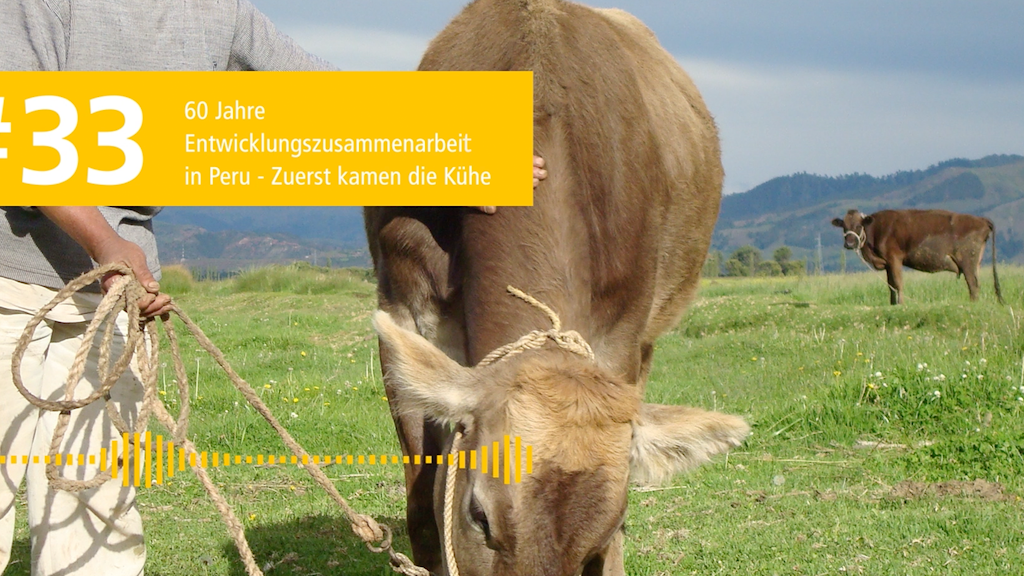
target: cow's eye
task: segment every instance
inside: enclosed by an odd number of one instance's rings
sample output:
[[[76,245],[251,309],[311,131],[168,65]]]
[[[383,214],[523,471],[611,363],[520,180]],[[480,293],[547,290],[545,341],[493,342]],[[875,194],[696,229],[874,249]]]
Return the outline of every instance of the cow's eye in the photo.
[[[478,525],[483,532],[487,541],[491,540],[491,536],[489,522],[486,514],[479,502],[474,496],[471,500],[469,510],[471,519]]]

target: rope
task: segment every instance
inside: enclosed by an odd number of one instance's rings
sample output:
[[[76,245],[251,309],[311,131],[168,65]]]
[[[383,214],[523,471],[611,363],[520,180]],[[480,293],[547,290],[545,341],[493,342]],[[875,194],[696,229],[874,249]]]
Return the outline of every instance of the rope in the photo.
[[[858,234],[852,231],[846,231],[844,234],[844,238],[849,235],[853,235],[859,241],[855,250],[862,261],[869,269],[874,269],[874,267],[863,255],[862,250],[863,246],[866,241],[866,230],[862,230],[861,234]]]
[[[545,313],[552,324],[552,328],[546,331],[534,330],[514,342],[500,347],[488,354],[479,362],[478,366],[487,366],[528,350],[540,348],[549,340],[553,341],[557,346],[592,361],[595,357],[592,348],[577,331],[561,331],[561,322],[559,317],[550,307],[515,287],[509,285],[505,288],[510,293]],[[446,474],[443,515],[444,529],[444,550],[449,576],[460,576],[455,556],[453,537],[454,527],[454,494],[458,466],[454,462],[454,457],[458,452],[463,435],[461,431],[456,430],[449,458],[449,464]]]
[[[16,346],[12,359],[12,375],[15,386],[29,402],[41,409],[60,413],[50,449],[46,475],[53,489],[75,492],[95,487],[111,479],[110,471],[103,471],[90,480],[81,481],[60,477],[55,458],[67,429],[71,412],[104,397],[107,411],[119,433],[144,431],[151,414],[170,431],[176,443],[191,455],[198,454],[195,445],[186,437],[190,412],[188,382],[175,331],[169,314],[162,318],[162,324],[169,341],[182,409],[175,421],[157,394],[157,371],[160,341],[154,328],[155,318],[141,318],[139,308],[134,303],[146,293],[125,264],[111,264],[87,272],[67,285],[29,321]],[[63,401],[48,401],[31,394],[25,387],[21,377],[22,360],[36,328],[56,305],[109,273],[121,274],[104,297],[86,331],[80,348],[70,369]],[[378,524],[372,517],[357,513],[340,494],[334,485],[317,465],[301,465],[342,509],[349,520],[353,531],[375,553],[387,552],[393,571],[408,576],[430,576],[428,571],[413,564],[408,557],[392,549],[392,532],[386,525]],[[225,372],[234,386],[274,429],[291,452],[302,462],[308,462],[308,454],[278,421],[256,393],[231,367],[222,353],[194,322],[173,301],[169,308],[181,320],[199,344]],[[196,465],[192,469],[218,510],[250,576],[263,576],[245,537],[243,526],[226,500],[219,492],[204,468]],[[110,400],[109,391],[128,367],[134,355],[144,389],[143,404],[133,429],[128,427]],[[85,399],[74,400],[74,392],[80,382],[94,337],[103,328],[98,367],[101,385]],[[110,357],[117,314],[122,309],[128,313],[129,322],[123,353],[111,366]]]
[[[562,348],[593,361],[595,357],[592,348],[578,332],[570,330],[562,333],[560,318],[551,308],[529,295],[509,285],[507,291],[545,313],[548,317],[552,324],[552,328],[546,331],[534,330],[514,342],[500,347],[489,353],[479,362],[478,366],[486,366],[528,350],[539,348],[545,344],[549,339]]]
[[[445,497],[443,513],[444,529],[444,549],[449,576],[460,576],[455,556],[453,532],[454,516],[454,494],[457,471],[457,466],[449,462],[446,475]],[[456,454],[462,438],[462,431],[456,431],[452,446],[451,454]]]
[[[56,489],[72,492],[78,492],[96,487],[111,479],[110,471],[106,470],[90,480],[80,481],[64,478],[59,473],[55,458],[69,424],[71,411],[88,405],[102,397],[109,400],[109,391],[130,363],[131,351],[141,343],[141,330],[130,328],[139,324],[139,310],[137,306],[129,307],[129,333],[124,351],[111,368],[110,363],[110,351],[118,309],[130,298],[134,301],[146,291],[136,283],[137,291],[131,288],[126,280],[117,279],[99,306],[92,321],[85,332],[84,340],[91,343],[103,322],[107,323],[101,343],[102,348],[98,368],[101,384],[92,394],[82,400],[74,400],[74,394],[84,372],[89,349],[83,346],[75,355],[65,386],[64,401],[50,401],[35,396],[26,389],[21,374],[22,360],[36,328],[56,305],[78,291],[96,281],[102,274],[81,276],[66,286],[30,320],[17,343],[11,360],[13,384],[32,405],[44,410],[59,412],[49,451],[49,462],[46,466],[46,476],[50,484]],[[113,404],[107,401],[106,408],[119,433],[143,431],[151,409],[145,401],[134,429],[127,426]],[[123,265],[113,265],[103,272],[117,271],[124,273],[129,269]]]

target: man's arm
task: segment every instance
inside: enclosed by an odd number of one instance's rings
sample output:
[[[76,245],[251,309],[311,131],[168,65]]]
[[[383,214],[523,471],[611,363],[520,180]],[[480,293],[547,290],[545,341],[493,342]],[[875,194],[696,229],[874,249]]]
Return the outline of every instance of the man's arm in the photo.
[[[247,0],[238,0],[234,38],[227,69],[246,71],[310,71],[337,70],[334,66],[322,59],[305,51],[294,40],[277,30],[273,23]]]
[[[9,71],[50,71],[63,69],[67,55],[66,36],[66,27],[70,18],[70,2],[66,0],[55,0],[51,2],[45,2],[41,0],[0,0],[0,70]]]
[[[143,315],[147,317],[163,314],[169,311],[170,296],[159,293],[159,285],[148,268],[145,255],[141,248],[132,242],[121,238],[109,224],[96,207],[76,206],[39,206],[39,210],[86,250],[90,257],[100,265],[118,262],[124,263],[131,268],[140,284],[147,290],[148,294],[139,300],[138,304]],[[109,289],[116,274],[111,274],[102,279],[101,285],[104,292]]]

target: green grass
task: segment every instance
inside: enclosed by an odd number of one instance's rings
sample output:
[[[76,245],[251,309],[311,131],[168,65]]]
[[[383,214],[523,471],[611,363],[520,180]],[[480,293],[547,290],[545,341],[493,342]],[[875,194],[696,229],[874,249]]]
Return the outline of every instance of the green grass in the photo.
[[[627,573],[633,575],[704,574],[1009,574],[1024,563],[1024,390],[1024,334],[1024,268],[1005,266],[1000,269],[1006,306],[995,303],[989,271],[982,271],[982,300],[969,303],[965,284],[950,274],[907,274],[905,306],[890,307],[883,275],[875,273],[795,279],[709,279],[680,327],[659,341],[647,393],[647,401],[688,404],[745,415],[754,428],[746,445],[657,491],[633,490],[627,524]],[[397,443],[383,394],[369,317],[376,302],[366,271],[332,271],[300,266],[254,270],[236,279],[219,282],[175,281],[177,301],[202,327],[310,453],[397,453]],[[280,466],[212,468],[211,473],[242,519],[260,564],[277,563],[270,574],[391,574],[384,559],[367,551],[350,533],[342,514],[300,469]],[[243,569],[215,511],[190,473],[181,473],[165,486],[140,489],[139,503],[147,528],[148,574],[243,575]],[[192,437],[202,449],[236,453],[286,453],[276,435],[242,401],[210,361],[185,344],[186,362],[194,389]],[[404,529],[404,491],[399,467],[359,465],[324,468],[351,504],[396,528],[399,550],[409,551]],[[28,574],[27,540],[22,519],[9,574]],[[940,482],[979,480],[988,491],[974,497]],[[166,368],[160,380],[173,410],[173,374]]]
[[[187,268],[179,265],[162,266],[162,274],[160,282],[160,287],[161,291],[176,296],[180,296],[186,294],[192,290],[195,285],[195,281]]]
[[[240,292],[284,292],[303,295],[333,294],[337,295],[350,294],[364,297],[369,294],[374,294],[375,289],[371,283],[373,273],[365,269],[346,269],[338,270],[316,267],[304,262],[297,262],[287,266],[275,265],[249,270],[239,275],[232,281],[234,290]]]

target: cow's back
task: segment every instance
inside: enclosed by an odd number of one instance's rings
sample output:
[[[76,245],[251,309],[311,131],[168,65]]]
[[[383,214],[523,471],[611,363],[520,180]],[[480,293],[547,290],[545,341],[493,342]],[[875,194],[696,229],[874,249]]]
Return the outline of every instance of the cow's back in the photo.
[[[907,209],[903,210],[882,210],[871,215],[872,220],[868,227],[868,242],[873,252],[886,262],[898,262],[907,267],[926,272],[950,271],[959,274],[966,268],[971,268],[974,275],[992,227],[991,221],[982,217],[936,209],[930,210]]]
[[[635,61],[648,63],[635,69],[647,110],[651,118],[654,136],[659,144],[661,162],[667,172],[668,202],[661,225],[658,276],[647,336],[651,340],[675,325],[696,291],[698,280],[718,213],[723,176],[717,132],[714,122],[693,82],[670,54],[661,47],[653,33],[635,17],[620,10],[610,9],[598,11],[616,25],[622,45],[633,55]]]
[[[505,294],[505,284],[516,283],[562,313],[567,325],[580,330],[619,373],[636,372],[636,350],[676,322],[695,291],[719,206],[722,177],[716,128],[692,82],[656,41],[652,33],[631,16],[619,11],[597,10],[558,0],[479,0],[468,6],[431,44],[421,63],[420,70],[530,70],[534,71],[535,150],[548,161],[550,177],[536,190],[534,208],[501,208],[495,216],[463,219],[455,275],[463,278],[469,363],[497,346],[543,324],[542,315],[528,313]]]
[[[878,230],[879,237],[891,237],[904,250],[912,249],[929,238],[941,238],[947,251],[951,254],[956,245],[964,241],[986,241],[991,222],[983,217],[937,209],[924,210],[918,209],[906,209],[904,210],[883,210],[872,214],[872,227]]]

